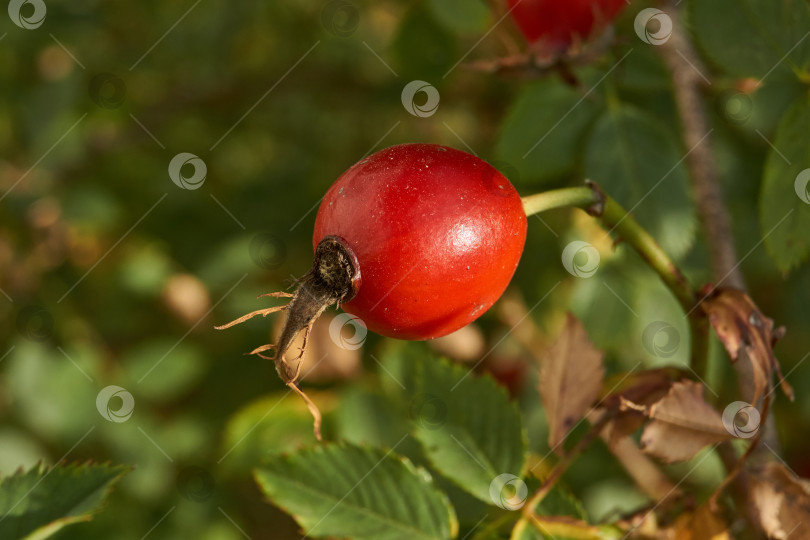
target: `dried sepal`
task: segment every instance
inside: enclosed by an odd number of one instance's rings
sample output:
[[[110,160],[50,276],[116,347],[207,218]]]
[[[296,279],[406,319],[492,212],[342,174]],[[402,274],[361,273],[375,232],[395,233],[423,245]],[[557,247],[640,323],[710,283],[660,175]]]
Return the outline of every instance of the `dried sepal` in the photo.
[[[330,306],[350,300],[355,296],[360,285],[360,274],[357,259],[342,239],[329,235],[318,244],[312,268],[298,281],[298,287],[295,293],[277,292],[265,293],[258,297],[291,298],[289,304],[254,311],[223,325],[214,327],[219,330],[229,328],[259,315],[266,316],[272,313],[286,311],[288,316],[281,334],[276,344],[267,344],[257,347],[248,353],[256,355],[264,359],[274,361],[277,374],[289,388],[297,393],[306,403],[314,419],[314,430],[316,437],[320,440],[321,415],[317,407],[298,386],[301,369],[301,360],[314,323],[321,314]],[[304,332],[303,344],[297,356],[287,359],[287,353],[300,332]],[[272,356],[263,354],[271,350],[275,352]]]

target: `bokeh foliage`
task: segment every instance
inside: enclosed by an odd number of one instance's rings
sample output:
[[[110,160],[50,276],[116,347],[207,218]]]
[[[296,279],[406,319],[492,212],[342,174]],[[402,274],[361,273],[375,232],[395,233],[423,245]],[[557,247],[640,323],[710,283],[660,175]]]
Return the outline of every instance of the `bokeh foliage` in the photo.
[[[648,3],[634,1],[617,22],[617,42],[600,61],[574,71],[583,88],[572,88],[555,77],[533,80],[479,73],[457,62],[506,55],[504,40],[519,41],[508,20],[469,52],[497,19],[483,1],[352,2],[357,21],[331,19],[322,2],[120,2],[49,2],[46,22],[36,30],[23,30],[5,19],[0,26],[0,285],[0,317],[0,473],[62,458],[132,465],[95,521],[63,530],[58,538],[140,538],[158,523],[149,538],[239,539],[240,527],[253,538],[299,538],[294,521],[264,501],[249,472],[264,455],[312,444],[308,412],[284,393],[271,365],[241,353],[271,338],[267,320],[219,334],[211,326],[258,307],[256,294],[284,288],[309,267],[315,204],[339,173],[375,149],[403,142],[435,142],[474,152],[500,166],[524,195],[593,178],[629,209],[666,173],[664,184],[634,212],[698,284],[710,280],[705,241],[697,230],[668,76],[654,50],[633,34],[633,16]],[[808,40],[772,73],[768,71],[809,26],[800,5],[784,1],[781,10],[758,12],[759,3],[691,1],[688,15],[713,79],[706,96],[736,243],[751,295],[788,334],[775,350],[798,395],[796,404],[775,403],[784,459],[799,473],[810,474],[804,428],[810,421],[810,382],[801,363],[810,348],[810,268],[806,265],[808,210],[785,181],[808,166]],[[568,309],[578,314],[595,344],[606,351],[608,372],[685,363],[688,353],[687,327],[677,303],[638,258],[583,215],[559,210],[531,221],[526,249],[512,285],[522,296],[543,336],[553,337]],[[364,347],[364,373],[351,381],[315,384],[316,400],[325,408],[327,437],[355,444],[396,445],[411,397],[391,398],[390,379],[371,355],[393,363],[403,354],[427,355],[422,344],[397,344],[370,335]],[[642,505],[645,499],[604,448],[596,444],[563,479],[593,519]],[[530,451],[545,456],[547,435],[532,368],[527,370],[515,394],[528,428]],[[493,310],[480,320],[496,368],[500,360],[534,362]],[[598,247],[602,260],[597,278],[573,279],[560,264],[560,250],[576,238]],[[205,185],[197,190],[180,190],[167,176],[168,161],[179,152],[194,152],[208,165]],[[135,414],[124,423],[107,422],[94,407],[97,393],[108,385],[122,386],[135,396]],[[442,95],[437,113],[427,119],[409,115],[399,93],[414,78],[432,83]],[[682,343],[670,357],[652,355],[641,339],[646,326],[659,319],[677,327]],[[482,516],[482,502],[439,477],[456,510],[462,536]],[[707,381],[726,403],[736,393],[733,371],[717,346]],[[719,462],[708,459],[687,481],[703,493],[718,482]],[[431,466],[413,439],[396,450],[421,466]],[[789,228],[762,239],[781,218],[786,204],[796,206]],[[741,89],[741,77],[768,77],[756,90]],[[254,242],[260,233],[274,238],[270,255]],[[765,51],[753,44],[761,33],[774,47]],[[788,166],[771,149],[768,140],[787,155]],[[93,434],[72,448],[93,425]]]

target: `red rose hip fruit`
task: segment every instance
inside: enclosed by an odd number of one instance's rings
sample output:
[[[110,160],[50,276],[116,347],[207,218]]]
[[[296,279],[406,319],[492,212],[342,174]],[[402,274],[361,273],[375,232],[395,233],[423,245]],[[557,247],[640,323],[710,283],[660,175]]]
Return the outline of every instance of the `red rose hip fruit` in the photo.
[[[301,354],[289,359],[286,355],[298,333],[304,331],[304,345],[315,320],[332,304],[342,305],[347,312],[357,315],[371,330],[390,337],[418,340],[434,338],[449,334],[479,317],[501,296],[516,269],[525,241],[527,222],[521,199],[509,181],[489,164],[465,152],[433,144],[405,144],[384,149],[352,166],[332,185],[322,201],[316,219],[313,240],[315,255],[312,268],[301,278],[295,294],[276,292],[262,296],[291,298],[290,304],[257,310],[218,328],[228,328],[256,316],[287,310],[288,316],[277,344],[260,345],[252,353],[273,361],[281,379],[305,400],[315,419],[314,432],[320,440],[321,415],[315,405],[298,386]]]
[[[333,184],[322,201],[316,219],[312,244],[317,248],[326,237],[342,244],[356,263],[360,278],[353,295],[342,302],[344,310],[359,317],[369,329],[390,337],[417,340],[439,337],[459,329],[482,315],[502,294],[514,273],[524,246],[527,223],[520,197],[509,181],[489,164],[465,152],[433,144],[405,144],[382,150],[354,165]]]
[[[625,0],[506,0],[512,18],[529,43],[541,41],[558,48],[566,48],[575,41],[586,41],[602,28],[612,21],[626,4]]]

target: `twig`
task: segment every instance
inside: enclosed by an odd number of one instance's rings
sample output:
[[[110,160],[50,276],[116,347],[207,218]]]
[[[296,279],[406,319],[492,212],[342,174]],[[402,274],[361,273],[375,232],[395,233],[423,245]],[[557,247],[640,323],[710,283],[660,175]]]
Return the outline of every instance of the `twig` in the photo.
[[[554,466],[538,489],[526,503],[521,510],[524,516],[522,519],[530,519],[534,512],[537,506],[551,490],[562,475],[575,460],[599,435],[607,423],[613,418],[613,414],[605,414],[593,424],[588,432],[581,438],[571,450],[565,454],[559,462]]]
[[[732,233],[730,218],[726,208],[714,156],[708,119],[703,101],[703,89],[706,83],[702,74],[705,70],[686,34],[686,28],[674,1],[669,0],[667,13],[672,19],[672,32],[669,40],[658,48],[671,74],[676,105],[680,116],[684,147],[693,149],[685,160],[690,173],[693,196],[706,237],[715,284],[745,289],[744,279],[740,270]]]
[[[643,492],[654,500],[658,501],[681,496],[681,492],[649,457],[640,449],[632,438],[628,436],[622,437],[611,444],[610,435],[603,430],[601,436],[605,444],[639,488]]]
[[[498,318],[508,327],[514,329],[512,334],[517,342],[525,348],[527,352],[534,356],[537,362],[542,363],[544,356],[544,351],[548,348],[549,344],[532,318],[528,316],[529,310],[521,293],[516,290],[506,292],[496,305]]]
[[[714,283],[715,287],[722,284],[745,291],[746,287],[735,248],[730,218],[725,205],[710,136],[705,136],[709,131],[709,122],[703,102],[704,74],[706,70],[689,39],[676,2],[667,0],[667,13],[672,20],[672,32],[668,41],[659,48],[663,59],[671,73],[675,98],[682,126],[683,142],[685,147],[694,149],[687,158],[693,193],[709,248]],[[752,366],[748,358],[736,363],[739,390],[744,400],[753,395]],[[763,423],[763,438],[770,447],[778,451],[780,447],[771,412]],[[697,143],[705,137],[705,142]]]
[[[730,218],[725,205],[719,176],[709,133],[710,129],[704,104],[702,91],[706,82],[702,73],[706,71],[686,33],[686,28],[682,21],[675,0],[667,0],[667,13],[672,20],[672,32],[668,41],[658,49],[671,74],[675,99],[681,122],[684,147],[693,148],[686,161],[690,174],[693,195],[707,241],[715,286],[723,284],[742,290],[747,290],[735,248]],[[725,447],[721,455],[729,475],[711,499],[714,503],[720,490],[733,482],[735,489],[733,495],[738,502],[747,495],[747,475],[743,465],[751,453],[762,453],[754,442],[740,459],[732,460],[734,453],[730,446]],[[739,389],[743,396],[753,395],[752,366],[748,358],[743,362],[736,362]],[[762,437],[777,452],[779,445],[774,426],[772,410],[763,415]],[[745,516],[751,525],[757,523],[748,506]]]

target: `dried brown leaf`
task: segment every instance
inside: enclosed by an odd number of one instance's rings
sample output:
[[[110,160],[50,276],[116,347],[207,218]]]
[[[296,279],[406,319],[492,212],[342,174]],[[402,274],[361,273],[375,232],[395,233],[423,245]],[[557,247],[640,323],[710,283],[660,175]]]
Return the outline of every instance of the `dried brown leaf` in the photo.
[[[603,403],[606,407],[618,406],[621,397],[635,403],[650,404],[658,400],[666,394],[673,382],[686,377],[686,372],[672,367],[667,367],[627,373],[619,373],[607,379],[604,386],[606,390],[604,394]]]
[[[810,481],[795,476],[782,463],[770,462],[759,469],[753,470],[749,476],[750,498],[757,511],[760,525],[770,538],[781,540],[787,538],[810,538]]]
[[[792,402],[794,394],[792,388],[782,377],[779,365],[772,348],[775,341],[781,336],[781,331],[775,331],[773,320],[763,315],[759,309],[748,295],[741,290],[720,288],[715,290],[699,305],[706,314],[718,337],[723,344],[733,362],[742,356],[750,360],[753,370],[753,378],[754,394],[750,402],[756,404],[770,385],[773,372],[777,371],[782,389]]]
[[[606,441],[612,450],[617,440],[632,434],[644,424],[646,418],[643,412],[626,407],[622,407],[622,403],[630,402],[637,405],[648,406],[656,402],[666,395],[673,382],[685,377],[685,373],[675,368],[667,368],[653,369],[632,373],[617,374],[607,380],[604,385],[608,392],[600,401],[602,408],[614,410],[614,417],[610,424],[609,437]],[[641,407],[642,411],[646,411],[645,407]]]
[[[693,513],[683,514],[676,521],[673,528],[674,536],[674,540],[731,540],[728,530],[728,526],[718,514],[711,511],[707,504],[698,507]]]
[[[641,445],[643,450],[667,462],[690,460],[704,447],[730,439],[731,435],[723,426],[721,414],[704,400],[702,384],[692,381],[681,381],[673,384],[667,395],[653,405],[645,408],[646,415],[652,420],[646,427],[641,438]]]
[[[610,450],[614,451],[619,441],[630,436],[643,426],[646,420],[645,415],[641,412],[629,409],[626,409],[619,412],[611,422],[607,434],[606,442]]]
[[[583,416],[598,397],[601,389],[604,375],[603,353],[595,348],[588,339],[584,327],[573,315],[569,313],[564,328],[545,356],[539,373],[539,389],[549,424],[549,444],[557,453],[561,453],[561,443],[567,434]]]

